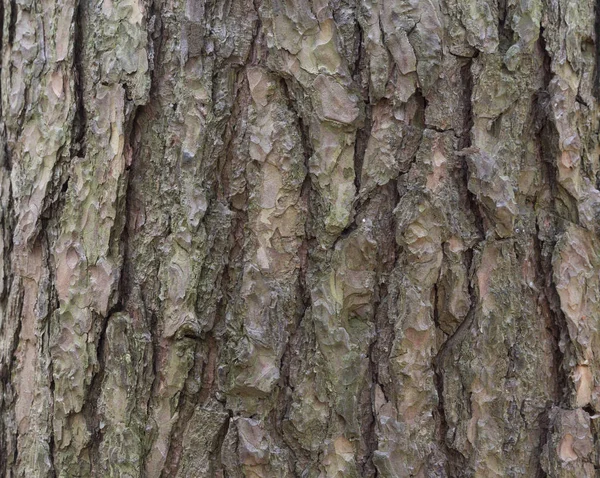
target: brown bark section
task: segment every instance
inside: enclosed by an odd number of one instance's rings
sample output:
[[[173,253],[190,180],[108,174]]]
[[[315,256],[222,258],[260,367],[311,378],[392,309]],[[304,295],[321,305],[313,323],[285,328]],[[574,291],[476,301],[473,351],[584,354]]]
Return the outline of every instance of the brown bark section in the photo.
[[[594,477],[600,467],[600,289],[598,87],[598,14],[594,2],[563,0],[171,0],[5,0],[1,8],[0,235],[0,472],[2,476],[259,477]]]

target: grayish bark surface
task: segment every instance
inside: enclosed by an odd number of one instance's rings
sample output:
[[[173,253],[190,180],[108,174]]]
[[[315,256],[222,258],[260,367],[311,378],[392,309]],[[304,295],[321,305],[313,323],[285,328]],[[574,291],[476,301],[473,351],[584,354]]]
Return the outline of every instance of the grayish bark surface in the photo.
[[[595,477],[600,457],[600,216],[597,69],[599,26],[592,0],[3,0],[1,17],[0,229],[0,475],[11,477],[446,477]]]

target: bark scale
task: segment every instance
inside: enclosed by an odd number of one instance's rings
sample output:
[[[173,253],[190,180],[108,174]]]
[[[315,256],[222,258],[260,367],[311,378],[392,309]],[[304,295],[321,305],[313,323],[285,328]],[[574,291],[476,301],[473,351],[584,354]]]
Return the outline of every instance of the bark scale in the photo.
[[[600,467],[600,225],[598,91],[599,15],[591,0],[111,0],[5,0],[1,10],[0,223],[0,472],[3,476],[236,477],[594,477]]]

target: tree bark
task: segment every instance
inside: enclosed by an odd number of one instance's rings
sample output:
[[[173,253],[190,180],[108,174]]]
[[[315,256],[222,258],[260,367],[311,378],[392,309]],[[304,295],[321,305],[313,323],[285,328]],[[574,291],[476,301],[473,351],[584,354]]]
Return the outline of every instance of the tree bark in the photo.
[[[600,241],[598,65],[600,25],[595,3],[583,0],[4,0],[0,12],[2,34],[0,160],[0,475],[10,477],[517,477],[595,477],[600,469]]]

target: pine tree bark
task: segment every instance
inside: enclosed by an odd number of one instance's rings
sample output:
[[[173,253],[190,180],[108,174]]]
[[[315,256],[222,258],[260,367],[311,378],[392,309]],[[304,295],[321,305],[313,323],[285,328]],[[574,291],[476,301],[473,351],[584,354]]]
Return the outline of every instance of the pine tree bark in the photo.
[[[600,233],[598,67],[600,25],[596,5],[590,0],[4,0],[1,11],[0,156],[0,475],[10,477],[536,477],[595,477],[600,469]]]

